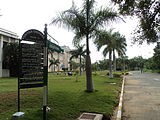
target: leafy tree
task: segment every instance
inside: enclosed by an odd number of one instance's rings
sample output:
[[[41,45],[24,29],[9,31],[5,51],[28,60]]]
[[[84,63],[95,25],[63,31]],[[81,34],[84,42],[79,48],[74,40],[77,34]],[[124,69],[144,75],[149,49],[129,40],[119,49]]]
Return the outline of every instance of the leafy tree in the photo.
[[[129,66],[130,70],[134,70],[138,69],[138,70],[144,67],[145,62],[146,60],[142,58],[144,57],[140,56],[137,56],[139,57],[135,57],[131,59],[129,59]]]
[[[129,64],[128,66],[129,63],[128,56],[122,56],[118,58],[117,58],[116,62],[117,68],[117,70],[121,71],[124,70],[122,71],[129,70]]]
[[[53,58],[49,60],[50,62],[49,67],[54,66],[54,72],[55,70],[55,66],[58,66],[60,62],[59,63],[59,59],[57,59]]]
[[[158,40],[160,36],[159,34],[160,30],[160,1],[158,0],[110,0],[113,1],[115,4],[116,2],[119,6],[120,13],[124,15],[129,15],[133,16],[134,15],[138,17],[139,19],[139,24],[138,29],[136,33],[137,34],[135,41],[139,41],[141,44],[145,39],[148,43],[150,42],[154,42],[158,41]]]
[[[9,69],[10,71],[10,76],[15,77],[19,76],[18,75],[19,58],[19,47],[18,43],[8,43],[8,44],[4,46],[3,51],[3,68],[5,69]]]
[[[149,58],[148,58],[145,63],[146,70],[147,69],[152,70],[156,70],[157,68],[157,66],[153,59],[153,57]]]
[[[153,60],[155,64],[155,67],[154,68],[158,70],[160,73],[160,61],[159,63],[160,59],[160,43],[158,41],[156,48],[155,46],[154,53]]]
[[[138,64],[136,63],[138,63],[135,58],[133,58],[129,60],[129,66],[130,70],[135,70],[135,67],[136,69]]]
[[[98,68],[99,66],[100,70],[105,70],[109,69],[109,60],[107,59],[103,59],[105,60],[100,60],[98,63]]]
[[[94,35],[96,30],[105,25],[104,23],[116,20],[116,18],[119,18],[117,13],[107,8],[103,9],[102,7],[99,9],[95,8],[95,0],[83,0],[83,6],[80,8],[78,8],[73,4],[71,8],[61,13],[60,14],[58,17],[52,20],[52,24],[57,24],[61,26],[67,27],[67,28],[72,30],[75,34],[74,41],[80,41],[83,39],[81,38],[86,38],[86,77],[86,87],[88,92],[93,92],[94,90],[92,78],[91,63],[89,45],[89,39]]]
[[[95,72],[99,70],[99,67],[98,62],[96,62],[92,64],[92,71],[96,71]]]

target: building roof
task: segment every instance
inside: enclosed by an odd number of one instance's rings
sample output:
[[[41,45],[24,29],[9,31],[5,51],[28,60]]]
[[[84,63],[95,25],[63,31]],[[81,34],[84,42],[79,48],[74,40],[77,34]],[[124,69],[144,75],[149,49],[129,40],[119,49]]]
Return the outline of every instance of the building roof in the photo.
[[[68,47],[70,46],[61,46],[62,49],[66,52],[70,52],[72,50]]]
[[[0,29],[0,35],[2,35],[13,38],[18,39],[18,35],[15,33],[11,31],[1,28]]]

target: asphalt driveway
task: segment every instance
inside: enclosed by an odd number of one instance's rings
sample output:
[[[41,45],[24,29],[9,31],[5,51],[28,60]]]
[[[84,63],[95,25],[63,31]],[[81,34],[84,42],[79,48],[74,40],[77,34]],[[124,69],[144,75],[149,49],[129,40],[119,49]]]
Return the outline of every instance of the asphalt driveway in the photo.
[[[123,120],[160,120],[160,74],[146,72],[141,74],[140,71],[131,72],[132,74],[126,77],[124,93],[123,110]]]

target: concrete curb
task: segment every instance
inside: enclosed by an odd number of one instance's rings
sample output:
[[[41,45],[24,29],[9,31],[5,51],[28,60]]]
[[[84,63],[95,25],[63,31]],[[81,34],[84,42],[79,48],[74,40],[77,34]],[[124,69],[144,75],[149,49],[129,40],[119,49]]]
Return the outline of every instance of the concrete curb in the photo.
[[[123,79],[121,91],[119,102],[117,114],[116,120],[121,120],[122,114],[122,104],[123,100],[124,86],[124,82],[126,78],[124,75]]]

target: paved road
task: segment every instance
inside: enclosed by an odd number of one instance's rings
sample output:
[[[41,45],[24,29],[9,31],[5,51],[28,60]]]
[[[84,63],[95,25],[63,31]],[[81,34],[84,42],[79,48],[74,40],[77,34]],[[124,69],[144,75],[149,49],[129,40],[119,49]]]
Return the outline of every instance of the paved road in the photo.
[[[124,101],[123,112],[123,120],[160,120],[160,74],[152,73],[147,73],[147,72],[142,74],[138,71],[134,71],[136,72],[131,72],[134,74],[127,76],[125,83]]]

